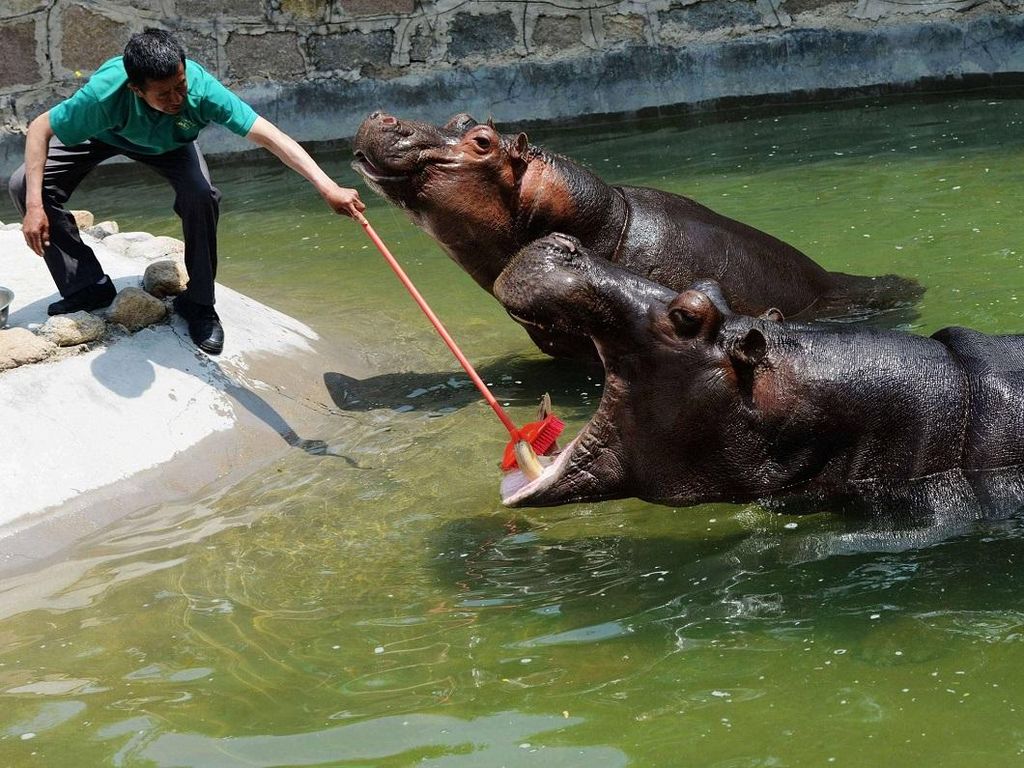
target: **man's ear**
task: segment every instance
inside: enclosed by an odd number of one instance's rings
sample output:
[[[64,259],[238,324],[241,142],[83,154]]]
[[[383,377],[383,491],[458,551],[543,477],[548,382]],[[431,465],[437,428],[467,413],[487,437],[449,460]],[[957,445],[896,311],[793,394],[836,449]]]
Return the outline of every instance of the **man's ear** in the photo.
[[[772,307],[760,315],[760,319],[778,323],[783,322],[785,318],[782,312],[778,308]]]

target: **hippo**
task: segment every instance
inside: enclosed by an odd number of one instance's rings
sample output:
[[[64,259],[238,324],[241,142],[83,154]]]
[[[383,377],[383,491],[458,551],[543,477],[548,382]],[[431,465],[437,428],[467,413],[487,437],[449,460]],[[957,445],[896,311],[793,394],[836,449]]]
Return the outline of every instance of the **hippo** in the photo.
[[[554,233],[527,246],[512,259],[495,282],[495,295],[514,319],[538,327],[588,335],[594,341],[605,370],[603,395],[595,415],[563,450],[551,459],[541,458],[540,476],[531,480],[519,469],[504,476],[500,491],[508,506],[542,506],[632,497],[673,507],[719,502],[791,502],[789,510],[818,509],[822,501],[839,510],[978,517],[1010,514],[1024,507],[1024,336],[994,336],[959,327],[945,328],[928,337],[860,325],[790,322],[774,309],[757,317],[732,312],[720,286],[707,280],[679,293],[593,255],[577,238]]]
[[[354,138],[354,168],[378,194],[405,210],[481,287],[493,294],[493,283],[517,250],[548,233],[559,232],[575,236],[592,252],[636,274],[680,292],[698,279],[714,279],[735,311],[756,315],[773,306],[792,319],[847,316],[853,312],[869,314],[913,304],[923,291],[915,281],[897,276],[867,277],[827,271],[797,249],[768,234],[717,213],[688,198],[651,188],[609,185],[574,161],[529,144],[526,134],[501,135],[491,123],[481,124],[461,113],[440,127],[376,112],[365,119]],[[587,340],[527,327],[527,331],[540,349],[553,356],[593,356],[593,347]]]

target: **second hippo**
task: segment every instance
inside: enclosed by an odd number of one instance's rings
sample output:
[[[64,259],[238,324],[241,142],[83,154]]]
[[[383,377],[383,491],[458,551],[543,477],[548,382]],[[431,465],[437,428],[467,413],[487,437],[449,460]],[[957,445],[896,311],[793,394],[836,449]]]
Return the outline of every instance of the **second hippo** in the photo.
[[[733,314],[717,285],[709,282],[678,293],[592,256],[575,238],[554,234],[521,250],[495,282],[495,295],[519,322],[592,337],[605,368],[604,394],[596,413],[582,431],[532,482],[518,470],[506,476],[501,497],[510,506],[541,506],[633,496],[667,505],[774,500],[806,501],[910,515],[1002,516],[1024,507],[1024,336],[991,336],[963,328],[945,328],[929,338],[872,328],[781,321],[775,311],[764,317]]]
[[[646,187],[611,186],[572,160],[529,144],[526,134],[504,135],[462,113],[441,127],[375,112],[363,122],[354,140],[355,168],[373,189],[406,211],[416,224],[426,230],[479,285],[492,294],[494,282],[516,251],[533,240],[556,231],[575,236],[592,252],[632,272],[679,292],[699,279],[714,279],[735,311],[756,314],[774,306],[793,318],[832,317],[909,305],[921,295],[917,283],[897,276],[866,277],[826,271],[797,249],[768,234],[717,213],[686,197]],[[589,341],[528,327],[531,337],[543,351],[555,356],[593,356]]]

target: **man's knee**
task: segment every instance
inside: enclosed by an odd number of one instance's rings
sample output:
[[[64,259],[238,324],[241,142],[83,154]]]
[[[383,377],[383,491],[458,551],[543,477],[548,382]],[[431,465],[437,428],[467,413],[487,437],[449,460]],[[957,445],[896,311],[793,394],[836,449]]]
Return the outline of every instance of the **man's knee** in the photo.
[[[11,198],[15,206],[24,217],[25,211],[26,186],[25,179],[25,166],[21,165],[12,175],[9,180],[9,190]]]
[[[194,209],[211,208],[216,211],[221,198],[221,192],[201,175],[199,178],[179,187],[176,197],[176,205],[180,208]]]

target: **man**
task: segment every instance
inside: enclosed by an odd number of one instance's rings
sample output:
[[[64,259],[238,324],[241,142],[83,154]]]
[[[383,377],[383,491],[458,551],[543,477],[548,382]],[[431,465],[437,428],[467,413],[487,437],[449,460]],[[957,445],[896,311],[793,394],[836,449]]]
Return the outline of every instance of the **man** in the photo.
[[[365,208],[356,190],[338,186],[295,141],[265,119],[192,60],[186,60],[182,47],[168,31],[150,28],[131,37],[122,55],[104,62],[80,90],[31,122],[27,133],[25,163],[10,179],[11,195],[22,214],[25,242],[45,260],[62,298],[47,308],[50,315],[102,308],[112,303],[117,291],[89,247],[82,242],[74,219],[64,205],[83,178],[100,162],[120,154],[150,166],[167,179],[175,190],[174,210],[182,221],[189,286],[174,302],[175,310],[186,319],[192,340],[205,352],[218,355],[223,350],[224,332],[215,309],[214,283],[217,266],[216,231],[221,193],[212,185],[206,163],[194,141],[201,130],[213,121],[269,150],[284,163],[311,182],[334,212],[353,216]]]

